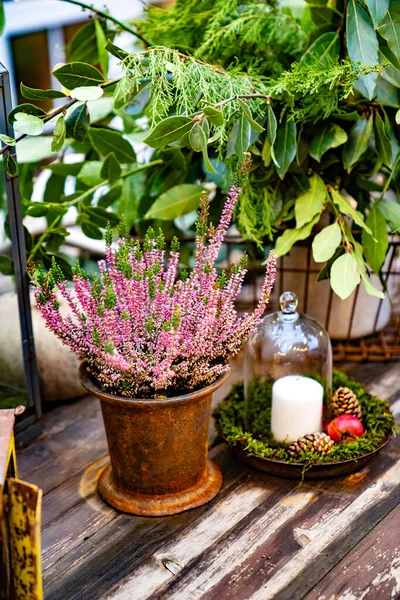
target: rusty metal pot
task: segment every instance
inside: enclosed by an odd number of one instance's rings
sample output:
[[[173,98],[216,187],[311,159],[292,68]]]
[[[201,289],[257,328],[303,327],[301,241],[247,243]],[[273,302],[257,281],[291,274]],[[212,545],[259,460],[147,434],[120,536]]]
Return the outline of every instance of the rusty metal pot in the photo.
[[[106,502],[124,512],[147,516],[159,516],[175,514],[208,503],[219,491],[222,484],[221,470],[208,457],[208,431],[210,419],[212,394],[226,381],[229,373],[225,373],[209,386],[190,394],[164,399],[148,399],[126,398],[103,392],[82,363],[79,370],[81,382],[88,392],[100,399],[110,455],[110,463],[101,473],[98,484],[99,493]]]

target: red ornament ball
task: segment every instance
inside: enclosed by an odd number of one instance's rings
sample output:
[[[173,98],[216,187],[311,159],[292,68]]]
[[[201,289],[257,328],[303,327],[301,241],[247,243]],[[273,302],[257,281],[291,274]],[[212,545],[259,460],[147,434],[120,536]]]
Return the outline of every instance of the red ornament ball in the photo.
[[[350,442],[363,435],[364,429],[362,422],[355,416],[347,414],[342,414],[329,423],[327,429],[327,433],[334,442],[339,443],[345,443]]]

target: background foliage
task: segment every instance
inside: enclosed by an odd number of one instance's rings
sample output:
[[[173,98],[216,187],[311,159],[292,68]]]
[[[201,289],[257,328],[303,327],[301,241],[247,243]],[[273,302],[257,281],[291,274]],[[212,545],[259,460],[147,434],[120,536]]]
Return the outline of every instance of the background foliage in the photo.
[[[68,63],[53,71],[64,91],[20,89],[27,101],[10,112],[9,121],[21,135],[37,136],[27,162],[19,150],[21,187],[26,215],[47,217],[48,229],[32,242],[27,231],[28,251],[35,260],[48,265],[52,254],[57,254],[68,232],[61,221],[74,206],[77,221],[86,235],[99,240],[108,220],[115,225],[124,212],[132,232],[141,235],[148,224],[164,223],[167,235],[187,233],[204,184],[216,186],[212,209],[216,216],[230,183],[230,173],[248,149],[253,155],[253,167],[236,212],[236,223],[244,237],[263,247],[275,242],[278,255],[286,254],[296,241],[313,236],[314,260],[323,263],[320,278],[331,277],[332,287],[341,298],[347,297],[361,280],[370,294],[382,296],[371,283],[370,273],[380,274],[388,246],[388,229],[396,233],[400,227],[400,207],[397,201],[399,152],[397,119],[399,103],[400,69],[400,8],[397,0],[343,0],[282,3],[273,1],[201,0],[180,0],[168,11],[150,6],[145,19],[135,25],[145,47],[133,55],[117,47],[117,36],[125,26],[104,13],[82,27],[68,48]],[[51,171],[42,202],[31,202],[32,179],[42,158],[58,159],[44,166]],[[34,104],[37,99],[65,97],[65,107],[46,114]],[[131,143],[143,140],[153,150],[149,161],[139,163]],[[5,167],[10,174],[17,172],[12,156],[14,142],[3,137]],[[119,61],[122,76],[116,81],[107,79],[110,53]],[[52,143],[42,134],[45,122],[55,123]],[[75,193],[64,196],[66,178],[74,178]],[[71,164],[64,159],[72,151],[81,153],[81,162]],[[0,265],[10,268],[4,257]]]

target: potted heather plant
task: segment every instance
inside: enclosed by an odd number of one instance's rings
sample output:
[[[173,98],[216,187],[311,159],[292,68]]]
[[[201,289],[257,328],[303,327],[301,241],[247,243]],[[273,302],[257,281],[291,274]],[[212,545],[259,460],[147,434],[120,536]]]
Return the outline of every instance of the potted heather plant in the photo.
[[[81,381],[88,391],[100,399],[110,453],[111,463],[100,475],[99,491],[104,500],[122,511],[143,515],[157,516],[177,513],[206,503],[218,493],[223,478],[218,467],[207,458],[207,443],[212,394],[228,378],[230,357],[234,356],[260,321],[269,298],[275,275],[275,255],[271,254],[266,265],[266,273],[259,303],[253,314],[237,315],[234,304],[246,272],[245,259],[228,273],[218,274],[214,265],[227,230],[241,189],[232,185],[217,228],[208,223],[208,197],[202,194],[197,230],[194,268],[178,276],[179,245],[176,239],[172,240],[169,256],[166,262],[164,235],[149,229],[143,244],[128,238],[120,230],[120,239],[113,245],[110,227],[106,234],[106,258],[99,262],[100,275],[92,283],[78,265],[73,271],[73,290],[69,289],[56,260],[47,274],[30,266],[38,308],[50,329],[83,360],[80,369]],[[55,292],[56,287],[71,307],[71,316],[62,317]]]

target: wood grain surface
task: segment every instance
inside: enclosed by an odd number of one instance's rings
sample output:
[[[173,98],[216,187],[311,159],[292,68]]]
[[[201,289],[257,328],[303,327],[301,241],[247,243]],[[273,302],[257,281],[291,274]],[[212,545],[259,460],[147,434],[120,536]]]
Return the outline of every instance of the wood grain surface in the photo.
[[[167,518],[144,518],[119,513],[102,502],[95,489],[99,472],[107,462],[107,448],[99,404],[94,398],[86,397],[76,402],[58,407],[44,416],[44,432],[40,438],[18,454],[20,477],[44,489],[42,538],[45,598],[49,600],[144,600],[149,599],[204,600],[269,600],[387,600],[400,597],[400,544],[399,540],[400,494],[400,445],[397,437],[361,471],[341,479],[302,484],[258,473],[235,459],[210,427],[210,454],[224,472],[224,485],[219,495],[207,506]],[[395,363],[339,365],[342,369],[363,383],[375,394],[389,399],[400,418],[399,365]],[[234,382],[242,378],[242,361],[236,360],[227,384],[215,395],[214,404],[221,400]]]

